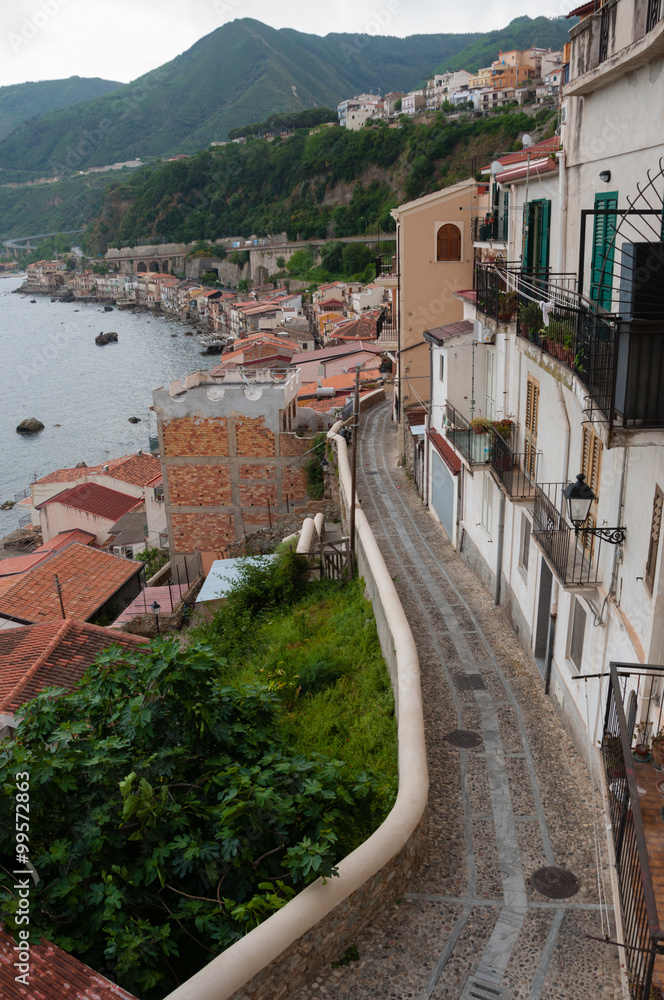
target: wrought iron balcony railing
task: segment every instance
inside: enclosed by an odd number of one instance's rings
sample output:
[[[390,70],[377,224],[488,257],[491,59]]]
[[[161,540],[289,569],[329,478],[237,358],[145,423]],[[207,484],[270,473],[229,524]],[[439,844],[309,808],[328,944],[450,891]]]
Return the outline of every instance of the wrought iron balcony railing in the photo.
[[[491,463],[493,444],[493,435],[491,431],[475,427],[457,410],[450,404],[446,402],[444,411],[443,420],[447,438],[458,453],[471,465],[485,465]]]
[[[532,462],[530,454],[513,452],[510,445],[495,429],[492,433],[491,456],[491,465],[494,476],[508,496],[513,500],[525,500],[534,498],[537,473],[537,454]],[[532,465],[532,477],[526,470]]]
[[[596,586],[600,581],[598,566],[602,540],[587,534],[582,528],[578,533],[563,517],[564,501],[562,491],[565,487],[564,483],[535,484],[534,493],[533,528],[532,533],[564,587]]]
[[[635,715],[630,711],[626,717],[624,701],[629,686],[639,702],[640,687],[645,695],[649,685],[651,693],[659,689],[664,670],[661,666],[612,663],[610,667],[610,680],[601,745],[608,797],[608,807],[619,889],[624,947],[621,951],[627,964],[630,1000],[650,1000],[656,959],[664,955],[664,938],[648,851],[648,834],[644,824],[644,809],[656,817],[662,804],[650,779],[650,764],[636,765],[631,750],[634,734]],[[637,781],[637,768],[649,768],[646,773],[639,773]],[[657,841],[652,847],[659,853],[659,846]],[[647,786],[645,795],[641,795],[643,785]]]
[[[477,217],[472,220],[472,233],[474,242],[507,242],[508,238],[508,212],[504,212],[495,214],[489,213],[483,217]]]

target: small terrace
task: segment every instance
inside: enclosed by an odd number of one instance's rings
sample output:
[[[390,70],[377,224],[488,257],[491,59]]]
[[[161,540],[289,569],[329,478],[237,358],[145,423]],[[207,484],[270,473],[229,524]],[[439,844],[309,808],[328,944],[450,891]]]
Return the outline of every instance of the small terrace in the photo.
[[[531,455],[524,453],[513,453],[510,443],[494,428],[492,434],[491,459],[491,466],[494,477],[507,496],[513,501],[522,500],[532,500],[535,496],[537,473],[537,454],[532,462],[533,473],[532,477],[525,471],[531,463]]]
[[[664,822],[662,815],[664,799],[655,787],[663,774],[652,765],[653,745],[644,762],[635,761],[633,745],[644,739],[636,725],[637,705],[646,703],[644,718],[656,733],[662,730],[662,683],[664,679],[664,667],[657,665],[636,665],[611,662],[610,666],[609,685],[601,744],[608,800],[607,804],[616,863],[625,959],[631,1000],[648,1000],[661,994],[650,989],[664,986]]]
[[[446,402],[443,415],[443,421],[447,438],[460,456],[470,465],[486,465],[490,463],[493,449],[493,435],[490,429],[474,425],[449,403]]]
[[[600,582],[597,568],[602,540],[581,528],[578,532],[563,517],[564,501],[562,493],[566,483],[539,483],[534,486],[533,535],[564,588],[584,588],[597,586]]]
[[[556,274],[546,271],[523,272],[518,264],[501,264],[477,264],[475,274],[477,310],[498,323],[515,323],[517,336],[534,343],[544,353],[575,374],[588,391],[592,406],[609,425],[627,428],[664,426],[664,321],[652,310],[642,318],[625,318],[605,311],[577,292],[576,275]]]
[[[483,243],[486,242],[497,242],[506,243],[508,240],[508,215],[507,211],[496,213],[488,213],[482,217],[476,217],[472,219],[472,234],[473,242]]]

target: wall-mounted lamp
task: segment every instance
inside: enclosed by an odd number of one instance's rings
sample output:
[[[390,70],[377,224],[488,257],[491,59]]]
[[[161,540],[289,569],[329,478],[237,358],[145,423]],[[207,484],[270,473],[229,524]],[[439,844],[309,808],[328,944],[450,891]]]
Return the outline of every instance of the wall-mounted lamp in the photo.
[[[599,173],[599,179],[606,183],[609,183],[611,179],[611,170],[604,170]]]
[[[159,619],[159,613],[161,608],[156,600],[152,603],[151,608],[155,617],[156,626],[157,634],[160,634]]]
[[[604,540],[613,544],[621,544],[625,541],[626,527],[608,528],[604,527],[594,528],[584,528],[592,503],[598,499],[592,489],[585,481],[585,474],[578,474],[574,483],[569,483],[562,493],[568,505],[568,514],[577,535],[582,531],[586,534],[598,536]]]

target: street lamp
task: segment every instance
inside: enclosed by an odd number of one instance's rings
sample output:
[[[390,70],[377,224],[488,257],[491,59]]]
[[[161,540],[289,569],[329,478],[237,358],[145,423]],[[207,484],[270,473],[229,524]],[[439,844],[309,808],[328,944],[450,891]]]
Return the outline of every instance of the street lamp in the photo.
[[[325,457],[321,461],[320,465],[322,472],[324,476],[328,473],[330,468],[330,464]]]
[[[561,493],[567,502],[569,519],[574,527],[576,536],[582,531],[587,535],[597,536],[612,544],[621,544],[625,541],[626,527],[599,527],[592,528],[584,527],[590,512],[591,505],[598,499],[592,489],[585,481],[585,474],[578,474],[574,483],[569,483]]]
[[[160,634],[159,619],[159,615],[161,608],[156,600],[152,603],[151,608],[155,617],[156,627],[158,636]]]

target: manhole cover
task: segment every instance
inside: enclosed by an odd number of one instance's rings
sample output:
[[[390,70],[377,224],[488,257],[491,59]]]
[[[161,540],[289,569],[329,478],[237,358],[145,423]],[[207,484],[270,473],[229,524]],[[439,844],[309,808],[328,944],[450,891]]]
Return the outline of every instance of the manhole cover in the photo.
[[[485,690],[486,686],[480,674],[474,674],[456,673],[455,678],[456,684],[460,691]]]
[[[531,885],[539,892],[547,897],[559,899],[573,896],[580,890],[580,883],[574,874],[566,869],[558,867],[543,867],[536,871],[529,880]]]
[[[480,735],[472,731],[458,730],[454,730],[446,735],[445,739],[454,746],[460,748],[470,748],[478,746],[482,743],[482,739]]]

